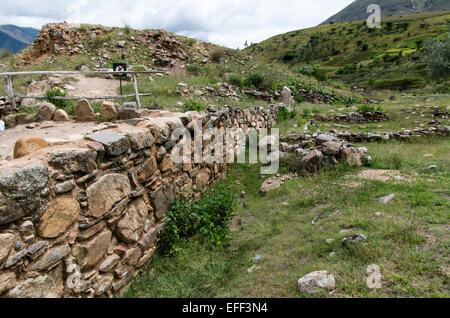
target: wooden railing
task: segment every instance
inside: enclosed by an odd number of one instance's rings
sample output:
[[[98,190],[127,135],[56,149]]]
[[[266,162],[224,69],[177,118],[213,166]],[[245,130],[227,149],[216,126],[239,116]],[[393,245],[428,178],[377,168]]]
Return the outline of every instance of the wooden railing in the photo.
[[[52,75],[56,74],[63,75],[95,75],[118,74],[116,75],[128,74],[132,75],[134,86],[134,94],[128,95],[106,96],[54,96],[53,99],[66,100],[95,99],[123,99],[132,97],[136,98],[138,108],[141,108],[140,100],[139,96],[151,96],[151,93],[139,93],[138,88],[136,74],[166,73],[165,71],[151,70],[149,71],[89,71],[85,72],[77,71],[40,71],[6,72],[0,73],[0,77],[4,77],[5,81],[7,97],[12,107],[16,109],[15,97],[23,98],[46,99],[46,96],[32,95],[15,94],[13,90],[12,79],[13,76],[40,75]]]

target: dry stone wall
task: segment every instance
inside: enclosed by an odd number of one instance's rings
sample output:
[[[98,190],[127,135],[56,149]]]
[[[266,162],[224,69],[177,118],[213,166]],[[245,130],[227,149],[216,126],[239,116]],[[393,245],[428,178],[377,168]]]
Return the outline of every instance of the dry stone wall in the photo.
[[[61,150],[56,147],[43,159],[41,164],[23,167],[5,175],[0,174],[0,297],[107,297],[120,292],[149,261],[157,248],[159,235],[164,227],[164,218],[171,202],[177,195],[200,191],[201,187],[212,183],[223,175],[227,163],[204,164],[175,164],[170,153],[176,143],[170,139],[172,130],[182,126],[192,128],[192,120],[201,120],[203,129],[218,127],[222,133],[228,128],[269,128],[274,125],[277,117],[277,110],[273,107],[267,110],[262,108],[244,109],[220,109],[205,113],[174,114],[170,117],[142,118],[125,123],[103,125],[85,137],[82,143],[66,146]]]

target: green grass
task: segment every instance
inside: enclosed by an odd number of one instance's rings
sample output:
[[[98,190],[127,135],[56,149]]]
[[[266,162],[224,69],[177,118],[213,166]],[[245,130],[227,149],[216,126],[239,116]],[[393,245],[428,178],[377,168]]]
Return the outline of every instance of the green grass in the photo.
[[[373,159],[372,169],[396,169],[408,180],[386,182],[356,179],[352,175],[364,168],[354,169],[342,165],[315,175],[292,180],[263,197],[258,191],[262,183],[258,165],[232,165],[226,180],[222,181],[234,191],[246,191],[246,196],[238,202],[235,218],[243,223],[242,229],[233,230],[233,237],[229,248],[214,248],[195,237],[184,240],[182,252],[171,257],[156,255],[146,270],[133,281],[125,297],[311,297],[310,295],[299,293],[296,285],[299,278],[315,270],[328,270],[336,276],[336,288],[333,294],[322,292],[312,297],[449,297],[448,278],[444,273],[450,266],[448,258],[450,193],[449,182],[450,178],[450,140],[440,138],[421,138],[408,143],[393,141],[382,143],[358,144],[367,147]],[[382,289],[372,290],[366,286],[366,268],[372,264],[380,265],[382,277]],[[366,242],[350,247],[343,247],[341,241],[345,235],[339,233],[343,230],[350,230],[349,234],[364,234],[368,238]],[[376,199],[391,193],[396,195],[395,201],[388,205],[379,204]],[[261,268],[249,274],[246,270],[254,265],[252,258],[258,254],[263,255],[263,261],[257,264]],[[427,170],[429,165],[438,165],[438,170]],[[318,224],[314,226],[311,221],[318,219]],[[330,245],[326,239],[335,239]],[[285,173],[285,166],[279,173]]]

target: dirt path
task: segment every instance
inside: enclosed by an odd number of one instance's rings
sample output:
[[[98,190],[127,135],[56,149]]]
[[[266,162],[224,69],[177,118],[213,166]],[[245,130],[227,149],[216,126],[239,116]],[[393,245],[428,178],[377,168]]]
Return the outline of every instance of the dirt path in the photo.
[[[44,80],[32,83],[27,89],[27,95],[44,95],[46,90],[53,88],[57,85],[61,85],[68,93],[69,96],[111,96],[118,95],[118,91],[120,86],[120,81],[113,79],[106,79],[98,77],[86,77],[82,75],[73,75],[63,76],[56,74]],[[24,106],[28,106],[37,104],[40,101],[33,99],[25,99],[22,104]],[[68,81],[69,82],[63,86],[64,81]],[[70,80],[74,78],[76,80]]]

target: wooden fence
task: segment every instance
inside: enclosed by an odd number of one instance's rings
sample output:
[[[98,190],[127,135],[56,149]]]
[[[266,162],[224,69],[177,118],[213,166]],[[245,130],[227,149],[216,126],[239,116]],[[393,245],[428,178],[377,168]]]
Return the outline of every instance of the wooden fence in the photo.
[[[125,75],[132,75],[134,86],[134,94],[128,95],[106,96],[68,96],[64,97],[60,96],[51,97],[55,99],[66,100],[95,99],[123,99],[131,97],[135,97],[139,110],[141,107],[139,96],[151,96],[151,93],[139,93],[138,88],[136,74],[166,73],[162,71],[152,70],[150,71],[89,71],[85,72],[77,71],[41,71],[19,72],[6,72],[0,73],[0,77],[4,77],[5,81],[7,97],[11,105],[14,109],[16,108],[15,97],[23,98],[46,99],[46,96],[32,95],[15,94],[13,90],[12,79],[13,76],[42,75],[52,75],[56,74],[65,75],[105,75],[110,74]]]

